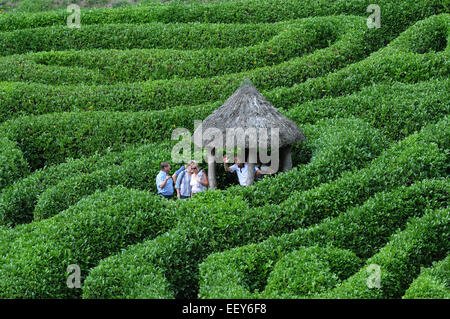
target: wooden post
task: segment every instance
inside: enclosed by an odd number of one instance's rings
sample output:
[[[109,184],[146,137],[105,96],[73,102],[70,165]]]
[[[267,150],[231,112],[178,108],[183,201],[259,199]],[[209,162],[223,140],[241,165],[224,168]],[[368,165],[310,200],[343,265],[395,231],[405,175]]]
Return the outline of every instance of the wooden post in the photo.
[[[257,153],[256,149],[249,149],[248,160],[248,174],[247,179],[246,186],[249,186],[253,184],[255,179],[255,165],[257,161]]]
[[[292,161],[291,152],[291,148],[289,144],[288,146],[282,147],[280,150],[280,170],[283,172],[285,172],[292,169],[293,166]]]
[[[215,149],[213,148],[207,150],[208,152],[208,173],[209,189],[216,189],[216,184],[217,186],[216,180],[216,176],[215,157]]]

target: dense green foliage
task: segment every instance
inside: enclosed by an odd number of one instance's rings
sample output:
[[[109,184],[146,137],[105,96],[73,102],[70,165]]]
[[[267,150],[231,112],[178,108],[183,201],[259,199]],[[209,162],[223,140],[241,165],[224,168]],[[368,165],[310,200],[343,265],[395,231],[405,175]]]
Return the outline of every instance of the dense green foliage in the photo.
[[[422,270],[420,274],[413,282],[407,290],[403,298],[406,299],[417,299],[421,298],[430,299],[450,299],[450,285],[449,281],[450,263],[450,256],[447,256],[446,258],[430,267]]]
[[[0,298],[449,298],[448,269],[450,138],[449,26],[450,12],[447,1],[379,0],[381,28],[369,28],[370,0],[277,0],[177,1],[163,3],[147,0],[136,6],[81,11],[81,28],[68,28],[66,10],[39,12],[51,8],[50,2],[25,0],[16,9],[0,13]],[[194,120],[202,120],[221,106],[246,78],[283,114],[294,121],[304,133],[307,141],[292,145],[293,170],[268,176],[248,187],[237,186],[237,177],[217,165],[218,190],[198,193],[192,199],[168,201],[156,195],[155,177],[162,161],[171,160],[172,130],[182,127],[194,131]],[[68,266],[75,264],[81,267],[81,289],[67,288]],[[381,271],[380,288],[368,286],[375,265]],[[172,162],[172,174],[181,164]]]

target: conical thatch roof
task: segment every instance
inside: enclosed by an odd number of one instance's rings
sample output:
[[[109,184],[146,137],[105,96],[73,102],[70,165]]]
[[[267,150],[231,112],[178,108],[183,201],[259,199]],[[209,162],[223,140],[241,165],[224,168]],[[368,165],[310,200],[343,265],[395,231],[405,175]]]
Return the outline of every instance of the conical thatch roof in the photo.
[[[220,108],[216,110],[205,119],[202,124],[202,128],[203,132],[209,128],[217,128],[223,133],[223,146],[225,146],[226,128],[241,128],[245,130],[249,128],[263,128],[268,129],[275,128],[279,128],[279,147],[281,147],[306,140],[303,133],[296,123],[280,113],[255,87],[249,80],[245,80],[241,86],[233,94]],[[269,129],[265,143],[270,147],[270,140],[271,134]],[[203,146],[205,146],[213,140],[212,136],[209,140],[204,137]],[[246,147],[250,146],[246,137]],[[260,138],[258,135],[258,143]]]

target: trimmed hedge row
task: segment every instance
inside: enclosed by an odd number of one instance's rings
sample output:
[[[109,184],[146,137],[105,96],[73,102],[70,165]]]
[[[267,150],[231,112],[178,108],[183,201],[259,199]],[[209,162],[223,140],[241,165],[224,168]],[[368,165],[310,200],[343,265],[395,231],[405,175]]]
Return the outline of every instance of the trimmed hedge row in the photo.
[[[116,49],[110,50],[47,52],[4,58],[0,61],[0,80],[7,81],[36,82],[50,84],[107,84],[121,82],[133,82],[151,80],[160,80],[176,78],[187,78],[199,77],[203,78],[251,70],[256,68],[278,64],[292,58],[301,56],[326,47],[334,43],[341,31],[334,25],[341,24],[342,17],[328,17],[324,18],[310,18],[290,23],[272,39],[255,45],[237,48],[229,47],[224,49],[178,50],[159,49],[149,50],[132,50],[120,51]],[[82,70],[87,70],[85,75]]]
[[[409,186],[403,186],[393,190],[380,192],[367,200],[363,205],[350,208],[344,213],[332,219],[327,219],[319,224],[308,228],[301,228],[278,237],[272,237],[260,243],[246,245],[210,255],[200,265],[200,283],[199,298],[261,298],[259,291],[263,291],[266,285],[267,279],[277,261],[289,252],[305,246],[319,245],[324,247],[331,246],[353,251],[356,255],[362,258],[368,258],[373,255],[388,242],[391,234],[399,229],[403,229],[408,219],[412,217],[420,217],[426,209],[434,209],[445,207],[449,200],[449,192],[450,184],[446,179],[432,180],[426,179]]]
[[[62,298],[77,297],[80,293],[80,289],[69,289],[66,284],[67,278],[66,268],[72,264],[80,265],[82,278],[86,276],[88,269],[96,264],[99,260],[119,251],[129,245],[134,244],[146,238],[151,238],[163,233],[168,229],[172,227],[179,216],[175,215],[174,204],[160,197],[146,192],[126,189],[122,187],[116,187],[103,192],[98,192],[93,195],[82,200],[64,212],[50,219],[16,227],[19,231],[14,241],[10,243],[6,255],[2,258],[0,266],[0,297],[5,298]],[[2,242],[0,246],[6,244]]]
[[[428,123],[450,113],[450,105],[444,101],[450,100],[450,79],[434,79],[433,80],[411,84],[400,83],[371,85],[354,94],[335,98],[327,98],[310,101],[283,112],[289,118],[298,123],[315,123],[318,119],[335,116],[340,117],[355,116],[364,120],[393,140],[403,139]]]
[[[171,133],[175,126],[186,124],[188,128],[194,124],[184,119],[183,108],[169,111],[147,112],[81,112],[48,114],[40,116],[28,116],[5,122],[0,125],[0,136],[4,136],[17,143],[29,165],[34,170],[49,165],[63,162],[68,158],[75,158],[92,155],[98,152],[103,152],[107,149],[114,151],[124,150],[129,145],[160,141],[169,138]],[[206,115],[199,112],[196,116],[206,117]],[[172,121],[167,121],[168,112]],[[201,110],[201,105],[196,109]]]
[[[307,135],[312,141],[313,146],[304,147],[313,149],[313,156],[311,162],[300,171],[294,170],[285,174],[278,175],[276,179],[272,178],[256,183],[254,188],[234,188],[235,192],[226,191],[232,196],[238,194],[246,199],[251,206],[269,204],[275,204],[281,202],[290,195],[293,190],[302,190],[309,189],[322,182],[329,181],[337,177],[344,171],[350,169],[358,169],[375,157],[386,147],[387,143],[383,136],[359,119],[339,119],[323,121],[311,129],[312,133]],[[99,189],[105,189],[109,186],[122,185],[128,188],[147,189],[154,189],[154,178],[159,170],[159,162],[170,158],[170,148],[164,147],[144,155],[132,162],[125,163],[119,166],[106,168],[88,175],[76,176],[64,179],[56,185],[48,189],[41,194],[34,211],[34,219],[41,219],[50,217],[69,207],[81,198]],[[280,185],[286,184],[288,182],[295,184],[280,189]],[[253,200],[256,196],[260,200]]]
[[[29,169],[28,164],[23,155],[22,151],[18,149],[16,143],[13,142],[5,138],[0,137],[0,191],[7,186],[13,182],[17,179],[23,177],[29,173]]]
[[[244,0],[237,2],[188,3],[174,2],[166,4],[159,4],[153,3],[148,6],[128,7],[113,9],[95,9],[87,11],[82,10],[82,25],[85,27],[90,24],[131,23],[147,23],[153,21],[157,21],[165,23],[186,22],[239,23],[272,22],[288,20],[314,16],[324,16],[342,14],[352,15],[357,14],[367,17],[366,8],[371,4],[370,0],[340,0],[331,2],[326,0],[308,0],[304,1],[288,0]],[[398,2],[394,0],[380,0],[376,3],[383,9],[383,27],[380,31],[390,34],[400,31],[410,24],[427,16],[449,11],[449,6],[438,0],[419,2],[412,0]],[[0,30],[11,30],[25,28],[55,25],[65,25],[70,13],[61,11],[30,14],[10,14],[0,16]]]
[[[281,87],[273,90],[264,95],[275,105],[297,105],[304,102],[325,97],[333,97],[353,93],[365,86],[383,82],[392,83],[396,82],[413,83],[439,77],[448,78],[450,67],[448,63],[450,52],[450,46],[448,42],[445,50],[437,52],[431,51],[436,48],[432,44],[434,40],[443,41],[441,36],[430,37],[430,41],[426,41],[430,46],[427,50],[432,52],[421,54],[410,52],[413,39],[411,35],[415,34],[420,37],[430,36],[429,27],[439,34],[444,26],[447,30],[447,37],[449,37],[450,14],[442,14],[428,18],[407,30],[386,47],[378,51],[362,61],[354,63],[343,69],[322,77],[315,78],[289,87]]]
[[[450,299],[450,285],[449,281],[450,265],[450,254],[444,259],[428,268],[423,269],[417,278],[412,283],[402,298],[405,299]]]
[[[278,205],[291,196],[293,192],[304,191],[315,187],[323,183],[329,182],[337,178],[345,171],[355,171],[365,166],[382,152],[388,145],[384,136],[378,131],[360,119],[344,118],[346,119],[328,119],[318,120],[314,126],[302,126],[303,133],[308,137],[306,150],[300,148],[300,152],[311,151],[312,155],[308,164],[299,168],[295,167],[291,170],[282,174],[278,174],[274,177],[267,176],[262,180],[250,187],[235,187],[228,190],[231,194],[238,194],[246,199],[251,207],[263,206],[270,204]]]
[[[411,220],[405,230],[395,235],[392,240],[375,255],[366,261],[367,266],[372,264],[379,265],[381,272],[380,288],[369,288],[367,284],[368,277],[370,274],[365,267],[347,280],[342,283],[342,285],[323,295],[326,298],[356,298],[360,299],[375,298],[400,298],[413,280],[419,274],[421,266],[429,266],[433,261],[443,259],[450,249],[450,245],[448,240],[450,233],[450,208],[436,210],[430,211],[422,217]]]
[[[198,288],[198,265],[207,256],[212,253],[247,243],[261,241],[272,235],[280,235],[293,229],[315,223],[326,217],[335,215],[361,203],[375,193],[384,189],[411,183],[419,179],[438,177],[445,174],[448,163],[446,156],[437,146],[448,144],[448,133],[437,131],[443,127],[435,125],[437,133],[433,130],[433,126],[422,131],[393,146],[376,160],[369,167],[355,173],[345,175],[333,182],[305,192],[302,210],[291,207],[301,205],[296,201],[287,199],[280,207],[271,205],[258,208],[249,208],[234,212],[218,203],[211,209],[201,207],[184,216],[176,228],[153,240],[146,241],[140,245],[128,248],[122,253],[103,261],[91,271],[84,288],[83,298],[106,298],[110,296],[109,287],[113,285],[115,296],[125,298],[130,295],[136,296],[136,288],[142,293],[141,298],[151,298],[152,285],[146,281],[147,291],[142,289],[140,277],[156,272],[164,275],[174,297],[194,297]],[[217,192],[200,193],[197,198],[201,198]],[[236,206],[241,202],[229,197]],[[139,276],[129,274],[135,274],[139,268]],[[299,196],[294,194],[293,199]]]
[[[288,254],[281,258],[275,265],[273,270],[268,277],[266,288],[261,297],[267,299],[282,299],[305,298],[311,297],[319,293],[324,292],[333,288],[356,272],[362,265],[362,261],[353,253],[349,251],[336,248],[325,248],[316,246],[314,247],[303,247]]]
[[[193,105],[218,100],[224,100],[230,96],[246,77],[250,78],[261,91],[270,90],[262,93],[276,106],[286,108],[307,101],[328,96],[338,96],[351,93],[365,86],[375,83],[398,81],[408,83],[414,83],[437,77],[446,78],[449,72],[448,59],[448,51],[435,53],[417,54],[400,51],[393,47],[383,49],[364,60],[331,74],[322,76],[328,72],[341,68],[364,57],[373,50],[370,43],[371,34],[364,21],[360,21],[356,26],[353,24],[343,38],[330,47],[296,59],[271,67],[260,68],[250,71],[203,79],[181,80],[161,80],[143,84],[127,84],[103,86],[51,86],[40,84],[14,83],[0,83],[0,113],[4,114],[0,119],[5,119],[22,114],[42,114],[50,111],[108,109],[125,110],[160,109],[182,104]],[[430,22],[448,19],[448,14],[426,19]],[[306,83],[294,84],[306,80]]]
[[[133,146],[121,153],[107,151],[104,155],[95,154],[87,158],[73,159],[59,165],[56,165],[37,170],[25,178],[16,182],[3,190],[0,194],[0,225],[14,226],[18,224],[27,223],[33,221],[33,212],[38,201],[39,196],[48,189],[53,187],[65,179],[76,178],[79,176],[87,176],[96,171],[113,167],[127,163],[131,163],[150,154],[167,152],[170,148],[173,142],[164,142],[162,143],[145,145],[138,147]]]
[[[70,29],[66,26],[54,26],[42,28],[30,28],[0,33],[0,55],[3,56],[30,52],[72,50],[101,49],[115,49],[120,50],[136,48],[144,48],[151,49],[155,48],[166,49],[193,50],[212,48],[238,47],[258,44],[259,42],[269,40],[286,27],[290,26],[290,21],[272,24],[205,24],[201,23],[175,24],[154,23],[141,25],[129,24],[85,25],[79,29]]]
[[[57,184],[47,189],[40,195],[35,207],[33,214],[35,220],[42,220],[53,216],[73,205],[82,198],[91,194],[99,190],[103,191],[112,186],[122,185],[127,188],[147,190],[151,190],[156,194],[155,178],[160,170],[159,164],[171,158],[171,148],[166,142],[165,145],[150,145],[154,147],[146,147],[148,152],[141,156],[130,161],[128,160],[121,164],[107,167],[93,172],[89,174],[77,175],[68,178],[64,178]]]
[[[335,27],[344,32],[340,39],[329,47],[305,56],[295,58],[283,63],[273,66],[268,66],[234,74],[228,74],[209,78],[160,80],[142,83],[132,83],[93,86],[83,85],[56,86],[33,83],[1,82],[0,87],[0,111],[4,114],[3,119],[13,117],[22,114],[40,114],[57,111],[76,110],[136,110],[164,109],[178,105],[195,105],[228,98],[239,86],[245,78],[250,78],[260,90],[269,90],[279,86],[291,85],[311,77],[315,77],[340,68],[365,57],[371,52],[369,35],[364,19],[357,17],[343,17]]]

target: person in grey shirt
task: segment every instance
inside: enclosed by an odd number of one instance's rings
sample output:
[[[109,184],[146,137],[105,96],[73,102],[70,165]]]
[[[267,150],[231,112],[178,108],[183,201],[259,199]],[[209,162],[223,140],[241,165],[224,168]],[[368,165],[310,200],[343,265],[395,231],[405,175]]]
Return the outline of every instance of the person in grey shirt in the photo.
[[[176,179],[176,183],[175,188],[177,193],[177,197],[180,199],[184,199],[189,198],[191,197],[192,189],[191,185],[190,185],[192,173],[191,164],[192,160],[185,165],[185,169],[181,171],[178,175]]]

